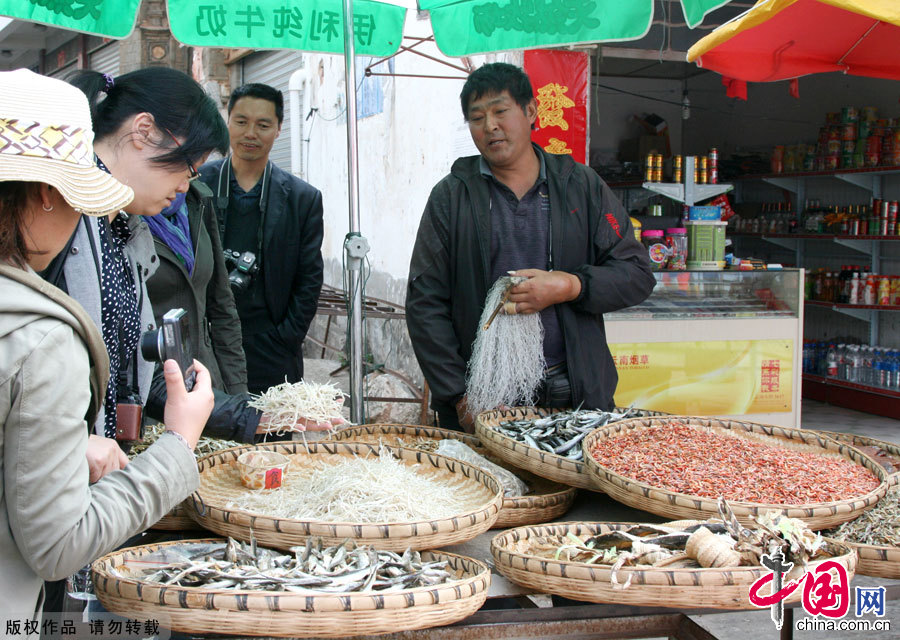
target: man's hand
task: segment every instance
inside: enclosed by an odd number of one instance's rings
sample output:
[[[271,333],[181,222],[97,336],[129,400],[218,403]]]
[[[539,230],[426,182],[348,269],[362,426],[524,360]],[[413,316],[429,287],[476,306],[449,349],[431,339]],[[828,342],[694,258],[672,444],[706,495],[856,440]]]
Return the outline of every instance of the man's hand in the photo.
[[[89,482],[94,483],[110,472],[123,468],[128,465],[129,460],[114,439],[90,434],[86,455],[89,467]]]
[[[304,418],[298,418],[297,422],[287,430],[291,431],[326,431],[338,428],[346,422],[342,417],[337,417],[326,421],[319,422]],[[270,414],[263,413],[260,419],[256,432],[258,434],[266,434],[270,430],[269,425],[271,418]]]
[[[464,395],[456,404],[456,410],[460,426],[461,426],[466,433],[475,433],[475,417],[468,411],[467,396]]]
[[[539,312],[551,305],[575,300],[581,292],[581,282],[579,278],[572,274],[560,271],[547,271],[536,269],[525,269],[511,272],[510,275],[529,278],[528,280],[512,288],[508,301],[515,305],[515,313],[522,314]]]

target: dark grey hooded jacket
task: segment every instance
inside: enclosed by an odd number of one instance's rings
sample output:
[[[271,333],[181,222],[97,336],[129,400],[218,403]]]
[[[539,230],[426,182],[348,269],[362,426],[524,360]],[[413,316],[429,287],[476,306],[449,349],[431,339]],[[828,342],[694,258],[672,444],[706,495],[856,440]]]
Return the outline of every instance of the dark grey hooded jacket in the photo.
[[[534,146],[545,159],[551,206],[552,269],[576,274],[582,282],[582,293],[575,301],[555,305],[564,337],[569,375],[575,406],[612,409],[618,376],[607,344],[602,314],[638,304],[648,297],[656,284],[645,248],[636,240],[630,218],[604,181],[590,168],[574,162],[568,155],[550,155]],[[479,155],[457,159],[448,175],[433,188],[421,220],[411,260],[406,305],[408,329],[417,358],[433,395],[432,409],[448,411],[465,392],[466,369],[490,282],[490,259],[491,233],[489,184],[479,171]]]

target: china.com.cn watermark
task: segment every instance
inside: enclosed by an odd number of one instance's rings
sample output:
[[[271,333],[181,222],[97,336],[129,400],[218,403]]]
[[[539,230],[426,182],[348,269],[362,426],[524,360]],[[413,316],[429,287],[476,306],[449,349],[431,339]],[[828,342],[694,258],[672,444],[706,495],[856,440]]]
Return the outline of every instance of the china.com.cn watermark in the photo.
[[[793,563],[785,563],[782,553],[762,557],[762,563],[769,571],[754,582],[749,589],[749,600],[755,606],[761,608],[771,608],[771,617],[777,629],[782,629],[784,617],[784,601],[802,586],[802,607],[810,617],[797,621],[796,628],[801,631],[890,631],[890,620],[884,620],[885,612],[885,587],[855,587],[855,618],[845,618],[850,612],[850,590],[846,567],[832,560],[821,562],[797,579],[783,583],[784,575],[793,568]],[[762,588],[768,585],[769,594],[761,594]],[[875,619],[861,618],[865,614],[873,615]]]

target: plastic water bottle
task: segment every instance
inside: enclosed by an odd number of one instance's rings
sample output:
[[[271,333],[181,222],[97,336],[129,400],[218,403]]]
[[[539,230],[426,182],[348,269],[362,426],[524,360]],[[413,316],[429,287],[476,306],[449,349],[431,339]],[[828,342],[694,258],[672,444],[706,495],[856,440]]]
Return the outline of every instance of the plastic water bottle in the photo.
[[[876,349],[873,358],[873,382],[874,386],[882,387],[886,387],[888,369],[887,371],[884,353],[881,349]]]
[[[859,381],[859,376],[861,360],[859,345],[851,345],[849,348],[850,352],[848,358],[849,360],[847,380],[855,383]]]
[[[826,375],[829,377],[838,377],[838,367],[839,367],[836,349],[833,344],[829,344],[826,359]]]
[[[843,342],[837,345],[836,351],[836,355],[838,366],[838,371],[837,376],[839,379],[846,380],[848,375],[847,370],[847,351],[846,346]]]
[[[862,362],[861,371],[861,375],[859,383],[869,385],[873,383],[873,367],[872,348],[868,345],[864,345],[861,349]]]
[[[889,365],[888,387],[895,390],[900,388],[900,352],[894,350],[890,352]]]

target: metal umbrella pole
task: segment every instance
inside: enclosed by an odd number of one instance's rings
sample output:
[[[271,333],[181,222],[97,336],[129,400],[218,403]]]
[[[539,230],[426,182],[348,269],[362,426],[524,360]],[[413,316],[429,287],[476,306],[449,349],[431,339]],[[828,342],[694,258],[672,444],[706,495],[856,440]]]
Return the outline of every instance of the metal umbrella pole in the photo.
[[[349,232],[346,236],[344,246],[347,274],[350,334],[349,366],[351,392],[350,403],[352,423],[361,424],[365,421],[363,398],[364,361],[363,340],[363,288],[362,266],[369,249],[367,241],[360,235],[359,189],[357,134],[357,115],[355,59],[352,0],[343,0],[345,72],[346,97],[349,194]]]

